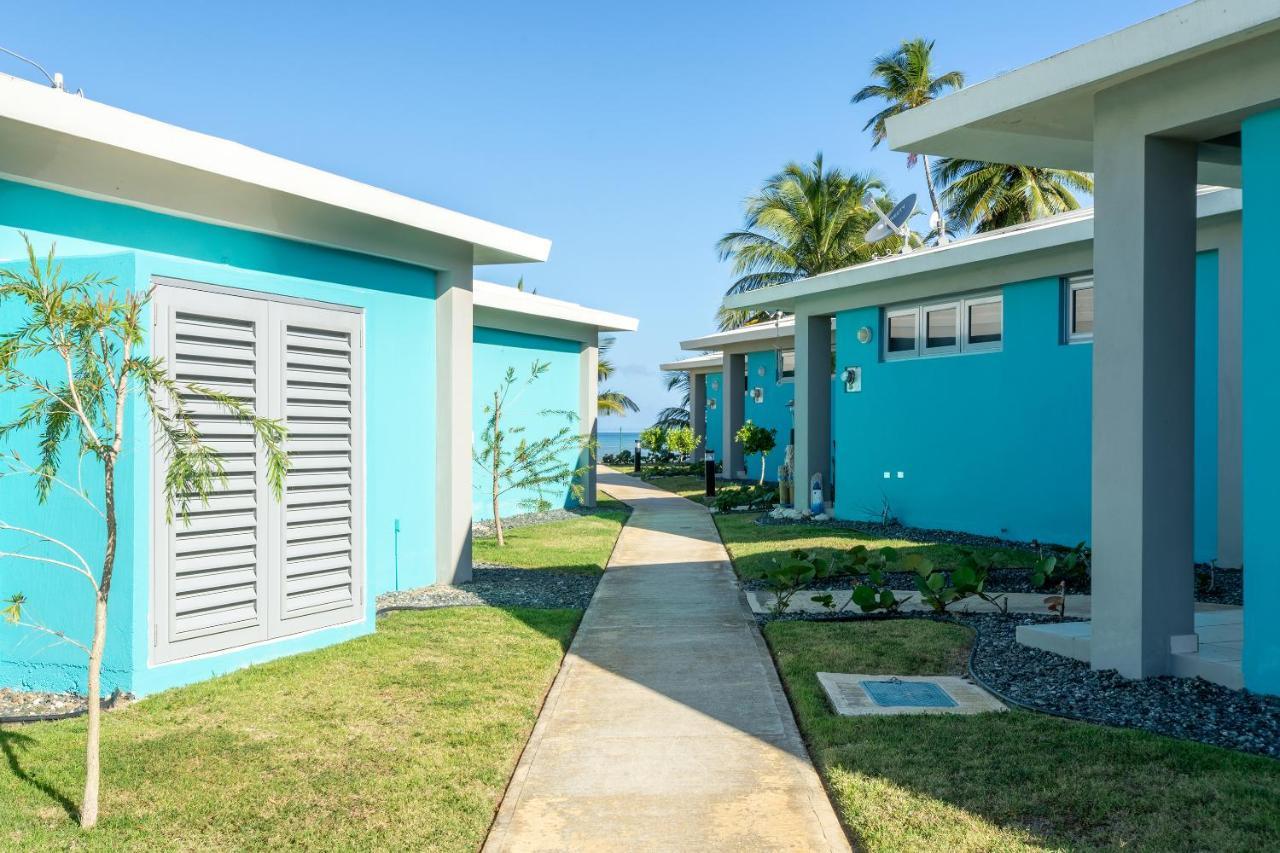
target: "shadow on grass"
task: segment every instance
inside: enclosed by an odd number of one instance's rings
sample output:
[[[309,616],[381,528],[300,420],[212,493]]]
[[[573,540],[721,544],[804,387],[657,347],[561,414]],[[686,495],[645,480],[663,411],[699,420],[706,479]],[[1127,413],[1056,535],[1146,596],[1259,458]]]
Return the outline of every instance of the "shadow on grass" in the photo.
[[[72,820],[79,821],[80,814],[78,805],[60,790],[36,777],[23,766],[19,753],[35,745],[35,740],[15,729],[0,729],[0,750],[4,755],[10,771],[15,778],[35,788],[61,807]]]
[[[894,674],[956,674],[962,672],[971,635],[961,627],[911,620],[859,623],[774,622],[765,631],[804,735],[844,821],[866,849],[1003,849],[1045,846],[1055,849],[1249,850],[1276,849],[1280,842],[1280,762],[1139,731],[1115,729],[1020,711],[972,716],[839,717],[830,708],[815,673],[819,671]]]

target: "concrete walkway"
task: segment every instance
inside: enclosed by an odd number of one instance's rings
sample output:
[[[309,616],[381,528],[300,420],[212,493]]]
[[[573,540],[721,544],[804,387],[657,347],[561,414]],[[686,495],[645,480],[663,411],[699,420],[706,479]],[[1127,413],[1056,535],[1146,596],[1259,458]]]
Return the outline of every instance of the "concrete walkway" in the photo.
[[[848,843],[801,740],[769,654],[735,582],[728,558],[706,509],[627,476],[601,468],[598,482],[611,494],[634,508],[517,768],[484,849],[490,851],[849,850]]]

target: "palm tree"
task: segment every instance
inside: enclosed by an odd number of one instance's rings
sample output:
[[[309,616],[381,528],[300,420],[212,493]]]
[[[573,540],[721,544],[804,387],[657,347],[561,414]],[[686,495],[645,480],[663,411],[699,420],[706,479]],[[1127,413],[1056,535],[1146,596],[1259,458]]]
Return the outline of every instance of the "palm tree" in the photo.
[[[879,82],[865,86],[852,96],[851,102],[855,104],[872,99],[883,99],[887,106],[868,120],[864,128],[872,131],[874,149],[886,138],[886,122],[889,118],[934,100],[948,90],[963,87],[965,78],[960,71],[950,71],[935,77],[932,73],[932,52],[935,42],[918,38],[904,41],[894,52],[875,57],[872,62],[871,77]],[[908,166],[913,167],[919,158],[923,160],[926,184],[932,207],[939,217],[938,236],[939,243],[946,242],[946,226],[927,156],[908,153]]]
[[[604,390],[598,393],[597,406],[599,415],[622,415],[628,412],[639,412],[639,406],[628,396],[620,391]],[[602,383],[608,381],[615,372],[615,367],[608,354],[616,342],[615,336],[605,336],[598,340],[598,382]]]
[[[667,428],[690,425],[690,410],[689,412],[691,397],[690,374],[686,371],[668,371],[664,377],[664,382],[668,391],[683,391],[682,399],[678,406],[665,408],[659,412],[655,425]]]
[[[869,259],[877,253],[865,240],[866,231],[877,221],[873,213],[862,204],[869,190],[884,190],[881,181],[867,173],[844,174],[840,169],[826,169],[821,152],[808,164],[791,163],[768,180],[760,192],[747,199],[744,229],[725,234],[716,245],[721,260],[733,260],[733,271],[738,277],[727,293],[736,294],[844,268]],[[731,328],[774,317],[765,312],[721,310],[719,317],[721,328]],[[887,240],[882,250],[892,249]]]
[[[1080,208],[1075,192],[1093,194],[1093,178],[1085,173],[1070,170],[999,164],[973,160],[945,158],[937,161],[932,168],[934,181],[946,188],[941,192],[948,219],[959,226],[981,233]]]

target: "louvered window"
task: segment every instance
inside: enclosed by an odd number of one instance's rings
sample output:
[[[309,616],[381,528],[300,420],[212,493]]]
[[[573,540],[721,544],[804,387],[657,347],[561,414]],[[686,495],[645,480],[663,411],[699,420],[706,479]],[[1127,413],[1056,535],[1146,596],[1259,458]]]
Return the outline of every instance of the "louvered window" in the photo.
[[[250,429],[196,393],[188,401],[206,441],[221,454],[228,480],[205,505],[194,504],[189,524],[165,522],[162,493],[163,458],[155,464],[155,561],[153,606],[155,659],[159,662],[221,651],[285,635],[356,620],[362,615],[361,369],[360,315],[352,312],[165,284],[156,288],[154,347],[176,379],[223,391],[251,404],[259,414],[286,421],[291,465],[283,500],[277,502],[268,489],[263,453]]]

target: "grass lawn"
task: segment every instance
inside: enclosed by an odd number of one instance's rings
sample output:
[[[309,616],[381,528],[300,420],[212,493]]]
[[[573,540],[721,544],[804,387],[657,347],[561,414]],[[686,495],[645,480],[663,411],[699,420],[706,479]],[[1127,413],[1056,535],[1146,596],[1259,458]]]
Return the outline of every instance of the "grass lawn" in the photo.
[[[473,556],[476,561],[496,563],[527,569],[551,569],[592,574],[603,572],[621,529],[630,511],[619,501],[601,497],[594,512],[572,519],[520,527],[504,532],[506,546],[499,548],[494,537],[476,537],[473,542]]]
[[[764,629],[808,744],[843,820],[867,851],[1095,849],[1255,851],[1280,849],[1280,761],[1135,731],[1109,728],[1020,711],[974,716],[847,718],[832,714],[815,676],[817,671],[898,674],[961,673],[971,637],[963,627],[919,620],[838,623],[772,622]]]
[[[745,579],[761,577],[774,560],[794,549],[805,549],[825,553],[846,550],[858,544],[873,548],[892,546],[902,554],[922,553],[939,566],[948,567],[954,565],[964,549],[952,544],[891,539],[851,530],[833,528],[821,529],[808,525],[755,525],[756,513],[716,514],[715,522],[739,576]],[[1027,567],[1035,563],[1034,555],[1019,550],[982,547],[973,550],[997,554],[997,566]]]
[[[380,619],[377,634],[160,694],[104,717],[102,821],[94,831],[81,833],[72,817],[82,786],[84,724],[78,720],[0,728],[0,848],[7,849],[383,849],[477,850],[580,616],[579,610],[459,609],[394,613]]]
[[[701,475],[673,475],[671,476],[649,477],[644,481],[656,487],[676,494],[698,503],[709,504],[712,499],[705,498],[705,478]],[[633,471],[628,467],[609,466],[615,471],[630,476],[635,476]],[[721,488],[736,485],[730,481],[717,479],[717,488]]]

